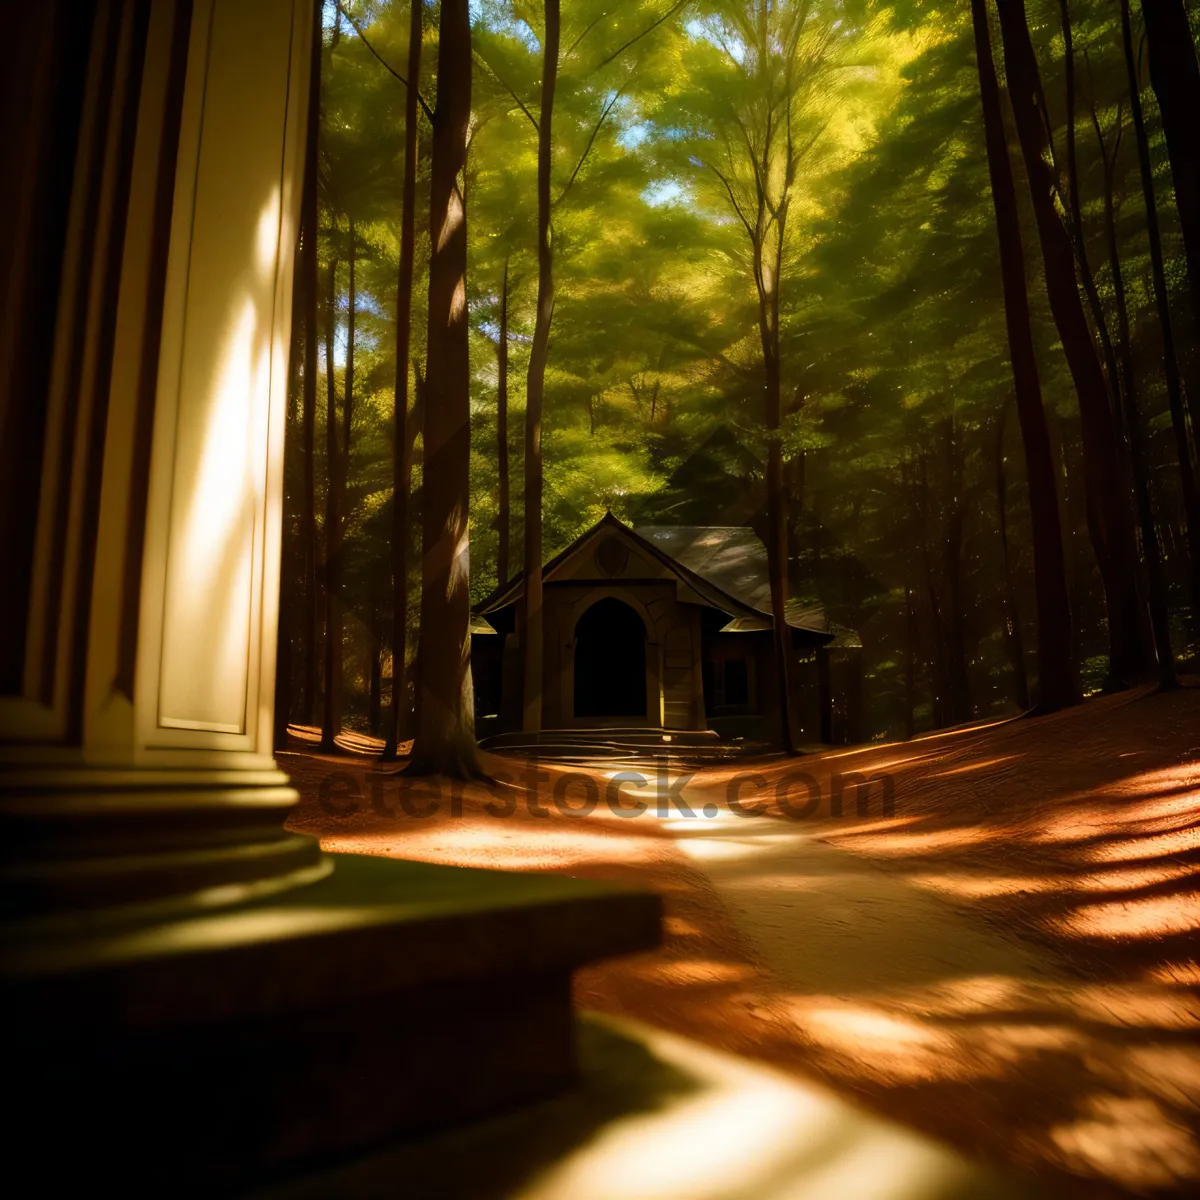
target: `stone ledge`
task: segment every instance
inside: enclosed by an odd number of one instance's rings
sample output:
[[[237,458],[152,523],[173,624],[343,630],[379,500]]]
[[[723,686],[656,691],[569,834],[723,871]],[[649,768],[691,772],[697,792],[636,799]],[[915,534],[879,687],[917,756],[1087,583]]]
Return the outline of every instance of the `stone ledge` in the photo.
[[[1,952],[8,1078],[25,1102],[10,1141],[55,1178],[117,1178],[178,1185],[181,1175],[206,1192],[404,1133],[442,1128],[556,1093],[574,1081],[576,1070],[569,978],[576,967],[608,956],[651,948],[659,939],[660,901],[652,894],[562,877],[455,868],[340,854],[333,875],[308,887],[205,917],[110,930],[103,935],[8,943]],[[72,1130],[73,1154],[64,1160],[54,1149],[64,1127]]]

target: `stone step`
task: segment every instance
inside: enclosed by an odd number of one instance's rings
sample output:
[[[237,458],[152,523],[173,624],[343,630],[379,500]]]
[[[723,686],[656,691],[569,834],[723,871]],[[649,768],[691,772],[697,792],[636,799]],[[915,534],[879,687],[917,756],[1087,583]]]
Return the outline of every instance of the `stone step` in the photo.
[[[5,1080],[22,1102],[9,1130],[14,1160],[55,1183],[119,1179],[124,1190],[179,1193],[180,1174],[186,1172],[187,1194],[225,1195],[264,1177],[388,1139],[455,1125],[560,1092],[577,1078],[571,995],[571,973],[580,965],[658,945],[661,903],[651,892],[561,876],[459,868],[357,855],[333,855],[334,869],[324,880],[262,901],[182,920],[98,929],[86,922],[53,935],[0,944],[0,984],[5,992]],[[72,1153],[62,1155],[62,1129],[72,1129]]]

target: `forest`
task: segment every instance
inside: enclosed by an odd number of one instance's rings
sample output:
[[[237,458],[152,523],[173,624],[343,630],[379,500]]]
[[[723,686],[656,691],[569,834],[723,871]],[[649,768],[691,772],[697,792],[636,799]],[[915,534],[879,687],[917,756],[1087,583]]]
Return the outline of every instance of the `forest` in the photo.
[[[524,728],[540,728],[540,565],[608,512],[629,524],[751,526],[767,546],[778,653],[786,604],[816,603],[861,639],[865,739],[899,738],[1012,710],[1052,711],[1147,680],[1172,688],[1200,650],[1200,512],[1196,428],[1200,407],[1200,81],[1195,49],[1200,10],[1171,0],[549,0],[329,0],[317,9],[289,389],[277,721],[319,727],[325,751],[343,728],[380,735],[391,758],[412,738],[412,770],[476,771],[469,652],[472,607],[523,570]],[[782,745],[814,740],[785,710]]]

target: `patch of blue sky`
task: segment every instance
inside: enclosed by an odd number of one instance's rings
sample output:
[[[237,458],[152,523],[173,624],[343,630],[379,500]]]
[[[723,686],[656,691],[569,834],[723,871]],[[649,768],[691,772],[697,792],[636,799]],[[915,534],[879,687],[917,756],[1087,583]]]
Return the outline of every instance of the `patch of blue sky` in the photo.
[[[641,194],[643,201],[651,207],[661,207],[680,202],[686,199],[688,195],[688,191],[682,182],[676,179],[667,177],[653,182],[644,189]]]
[[[540,39],[528,23],[522,19],[517,19],[512,23],[511,32],[532,52],[540,52],[541,48]]]
[[[635,121],[623,127],[615,139],[618,144],[627,150],[634,150],[644,142],[650,134],[651,130],[649,123],[642,121]]]
[[[715,17],[704,18],[692,18],[685,25],[685,32],[695,41],[705,41],[729,55],[740,64],[744,61],[746,54],[746,46],[742,40],[723,28]]]

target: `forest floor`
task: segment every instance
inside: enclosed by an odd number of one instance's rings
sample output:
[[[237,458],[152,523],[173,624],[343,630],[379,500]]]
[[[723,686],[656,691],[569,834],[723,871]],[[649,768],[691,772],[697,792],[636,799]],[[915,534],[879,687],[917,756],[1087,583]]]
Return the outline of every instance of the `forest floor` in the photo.
[[[605,804],[614,768],[541,764],[533,790],[477,784],[442,789],[438,814],[406,816],[399,799],[419,813],[438,792],[437,783],[375,774],[369,739],[351,736],[338,757],[313,754],[300,730],[280,760],[304,796],[290,826],[320,836],[326,849],[631,882],[663,893],[667,921],[661,949],[580,971],[575,990],[581,1007],[629,1016],[824,1083],[865,1107],[941,1138],[977,1158],[1034,1172],[1062,1196],[1194,1195],[1200,1184],[1200,688],[1160,696],[1145,689],[1097,699],[1061,715],[972,725],[911,740],[785,759],[775,756],[689,770],[677,761],[644,764],[644,786],[626,780],[618,801],[645,800],[649,809],[637,819],[613,815]],[[848,776],[876,778],[860,814]],[[521,765],[492,755],[484,761],[494,774],[518,775]],[[555,808],[556,790],[563,809],[602,800],[586,820]],[[729,805],[737,799],[768,811],[750,818]],[[885,775],[894,789],[890,815],[883,804]]]

